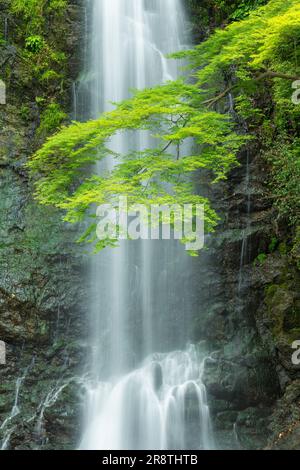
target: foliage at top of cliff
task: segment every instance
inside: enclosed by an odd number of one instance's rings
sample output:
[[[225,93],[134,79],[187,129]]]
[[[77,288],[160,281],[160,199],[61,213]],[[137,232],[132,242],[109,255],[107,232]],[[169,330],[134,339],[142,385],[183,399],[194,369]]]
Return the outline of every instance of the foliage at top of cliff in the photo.
[[[21,124],[35,131],[35,137],[30,139],[30,145],[27,145],[26,154],[31,153],[39,147],[48,135],[56,131],[63,121],[69,122],[68,117],[63,111],[69,99],[70,76],[68,77],[69,68],[68,58],[73,54],[78,36],[72,31],[77,23],[77,8],[70,8],[69,0],[3,0],[3,13],[2,17],[5,21],[4,36],[0,30],[0,54],[3,58],[1,66],[1,77],[5,81],[7,89],[7,101],[19,108],[16,112],[21,118]],[[71,35],[73,41],[68,41]],[[19,129],[20,136],[23,130]]]
[[[187,0],[188,7],[194,17],[199,18],[195,25],[196,32],[200,33],[200,38],[206,37],[207,34],[211,29],[229,22],[233,20],[239,21],[245,18],[255,9],[266,4],[269,0],[233,0],[229,2],[225,0]]]
[[[293,141],[298,130],[300,109],[291,100],[291,83],[299,77],[300,6],[297,0],[272,0],[266,5],[255,10],[245,19],[234,22],[224,29],[217,30],[209,39],[190,51],[179,53],[173,57],[188,59],[190,72],[186,80],[171,82],[148,90],[135,92],[133,98],[116,105],[116,110],[103,115],[97,120],[84,123],[73,123],[48,140],[45,144],[33,157],[28,165],[33,175],[37,175],[36,196],[42,204],[49,204],[66,210],[66,220],[73,222],[84,218],[93,203],[114,202],[117,196],[125,193],[133,203],[170,203],[203,202],[206,207],[206,229],[212,231],[218,219],[208,200],[196,194],[190,176],[198,170],[208,169],[215,175],[214,182],[226,177],[233,166],[238,164],[238,152],[247,139],[245,131],[261,132],[265,140],[265,127],[274,138],[284,134],[288,146]],[[137,151],[133,148],[127,155],[117,155],[120,162],[112,171],[98,176],[89,174],[88,170],[92,164],[113,154],[108,145],[111,138],[120,131],[136,132],[142,130],[150,131],[158,144],[156,148]],[[198,149],[187,155],[182,152],[183,144],[191,138],[198,144]],[[223,113],[230,96],[234,107],[229,114]],[[173,193],[165,191],[165,182],[173,184]],[[270,96],[267,105],[259,103],[266,93]],[[243,125],[236,127],[236,120]]]
[[[190,51],[174,54],[176,58],[189,57],[190,67],[196,69],[197,84],[203,94],[209,96],[214,92],[219,90],[224,85],[224,73],[229,80],[232,76],[241,90],[254,87],[253,79],[276,78],[273,73],[281,73],[287,75],[279,78],[299,78],[300,72],[299,56],[300,52],[299,46],[300,42],[300,3],[296,0],[288,0],[284,2],[280,0],[272,0],[265,6],[253,11],[247,19],[238,22],[234,22],[224,29],[218,29],[209,39]],[[260,73],[274,72],[268,75],[260,77]]]
[[[65,15],[68,3],[66,0],[11,0],[9,10],[14,26],[14,30],[13,37],[8,38],[18,47],[19,57],[22,61],[24,71],[21,77],[29,81],[35,82],[35,87],[41,90],[47,94],[50,86],[57,86],[61,85],[65,74],[66,62],[66,56],[63,50],[63,42],[62,38],[65,38]]]
[[[26,30],[27,34],[36,34],[42,31],[47,17],[50,14],[58,15],[65,11],[67,4],[67,0],[11,0],[11,9],[12,13],[22,16],[26,21]]]

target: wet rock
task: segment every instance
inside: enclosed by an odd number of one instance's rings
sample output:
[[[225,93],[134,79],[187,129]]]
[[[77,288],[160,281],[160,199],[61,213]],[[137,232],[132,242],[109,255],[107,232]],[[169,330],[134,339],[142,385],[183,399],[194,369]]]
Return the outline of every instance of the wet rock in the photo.
[[[286,389],[299,377],[299,366],[293,365],[291,359],[291,342],[300,338],[299,326],[299,303],[296,286],[299,281],[299,276],[289,257],[280,246],[280,238],[286,237],[286,231],[274,224],[276,213],[267,195],[266,179],[268,169],[264,167],[256,147],[250,150],[250,181],[247,187],[245,156],[241,155],[241,166],[233,171],[228,180],[215,187],[213,193],[208,189],[210,196],[214,198],[216,208],[223,217],[217,233],[209,239],[209,255],[205,259],[205,267],[199,266],[199,272],[206,273],[208,295],[204,295],[201,312],[195,321],[198,338],[208,338],[215,361],[207,362],[203,379],[207,387],[208,397],[216,437],[221,448],[263,448],[283,429],[289,426],[290,420],[285,397]],[[272,238],[276,240],[274,251],[269,252]],[[246,207],[250,197],[250,214]],[[256,257],[263,252],[262,262]],[[298,399],[294,396],[292,401],[294,406]],[[237,413],[236,423],[232,422]]]
[[[64,90],[51,90],[41,91],[33,81],[16,48],[11,42],[27,26],[19,16],[17,20],[11,18],[7,4],[1,3],[0,14],[0,23],[4,25],[4,18],[8,18],[9,32],[7,42],[0,45],[0,75],[7,83],[7,104],[0,107],[0,318],[0,339],[7,343],[7,364],[0,367],[0,449],[6,437],[9,449],[75,448],[78,442],[78,427],[81,399],[81,385],[78,381],[85,361],[86,345],[82,344],[86,326],[83,321],[86,301],[81,275],[83,267],[82,257],[78,250],[74,251],[74,241],[77,235],[76,231],[61,222],[61,214],[51,209],[39,206],[33,199],[33,188],[29,182],[24,164],[35,149],[36,142],[35,131],[39,125],[40,110],[35,98],[40,93],[49,93],[49,99],[55,99],[67,106],[70,100],[69,89],[71,78],[76,77],[81,59],[75,53],[79,39],[80,25],[76,22],[81,14],[81,1],[72,2],[68,26],[61,17],[61,26],[70,40],[62,46],[70,57],[70,67]],[[37,431],[40,415],[46,403],[42,429]]]

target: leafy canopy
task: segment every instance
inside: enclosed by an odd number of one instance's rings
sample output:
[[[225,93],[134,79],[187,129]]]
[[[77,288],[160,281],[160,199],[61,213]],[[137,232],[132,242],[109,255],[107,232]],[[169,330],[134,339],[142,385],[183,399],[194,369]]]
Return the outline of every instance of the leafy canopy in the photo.
[[[222,103],[230,92],[237,98],[236,109],[247,118],[260,118],[260,113],[253,105],[253,97],[257,89],[270,79],[274,79],[274,99],[290,108],[291,116],[295,118],[295,109],[288,100],[289,81],[297,72],[297,55],[300,50],[294,46],[300,40],[300,4],[294,0],[274,0],[254,11],[245,19],[234,23],[222,30],[218,30],[206,41],[191,51],[175,54],[179,58],[189,58],[190,72],[185,80],[180,80],[141,91],[135,91],[132,98],[116,105],[115,110],[101,115],[99,119],[82,123],[74,122],[47,140],[32,158],[28,165],[32,175],[36,177],[36,197],[42,204],[52,205],[65,211],[65,221],[74,222],[83,220],[94,204],[115,203],[119,195],[127,195],[130,204],[168,204],[205,203],[206,230],[214,230],[218,218],[208,199],[196,194],[193,176],[200,170],[210,170],[213,183],[223,179],[237,162],[237,153],[248,138],[237,130],[230,113],[226,114]],[[110,149],[109,145],[114,136],[130,132],[132,147],[126,154],[117,155]],[[109,171],[103,171],[100,175],[91,173],[92,166],[97,162],[114,156],[119,163]],[[134,141],[142,130],[151,133],[153,145],[137,150]],[[90,227],[83,239],[89,239],[92,231]],[[194,140],[194,146],[184,144]],[[104,248],[100,242],[98,249]]]

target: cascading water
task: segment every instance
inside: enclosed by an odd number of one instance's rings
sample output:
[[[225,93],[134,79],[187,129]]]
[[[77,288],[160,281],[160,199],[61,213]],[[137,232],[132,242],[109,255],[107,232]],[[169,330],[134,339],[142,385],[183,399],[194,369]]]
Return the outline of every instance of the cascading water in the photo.
[[[17,378],[16,382],[15,397],[13,406],[10,414],[4,421],[0,426],[0,430],[4,430],[4,436],[1,444],[0,450],[6,450],[8,447],[11,435],[13,432],[16,426],[15,424],[11,425],[14,420],[14,418],[18,416],[20,412],[19,403],[19,397],[21,388],[29,372],[34,365],[35,357],[33,357],[30,365],[25,368],[23,375]]]
[[[189,346],[191,317],[195,306],[195,295],[190,282],[193,277],[194,261],[188,257],[183,246],[174,241],[123,241],[118,249],[107,249],[91,261],[91,340],[92,346],[91,379],[87,384],[87,405],[84,434],[80,447],[84,449],[136,450],[141,449],[208,449],[213,447],[208,406],[202,378],[205,356],[197,346]],[[112,109],[112,102],[120,101],[130,96],[130,89],[153,86],[178,76],[177,61],[165,59],[166,54],[182,49],[188,41],[183,32],[186,28],[184,11],[180,0],[91,0],[90,64],[85,74],[90,96],[89,117],[95,118],[102,112]],[[112,149],[120,155],[132,150],[151,147],[151,137],[145,132],[134,134],[122,134],[115,136],[110,143]],[[118,162],[108,161],[104,167],[103,162],[97,167],[98,172],[111,169]]]
[[[89,390],[89,405],[90,415],[88,419],[92,423],[89,427],[82,443],[83,448],[94,449],[119,450],[132,449],[136,450],[155,449],[178,449],[197,448],[208,449],[212,447],[210,419],[208,407],[206,403],[206,391],[202,381],[202,375],[206,359],[194,346],[190,346],[185,352],[179,351],[163,354],[154,354],[146,359],[140,367],[119,380],[114,384],[102,383],[97,388]]]
[[[246,192],[247,196],[247,206],[246,211],[247,223],[246,227],[243,231],[243,238],[241,251],[239,275],[238,292],[240,294],[242,290],[244,278],[243,280],[243,270],[244,266],[250,262],[251,251],[251,247],[249,237],[251,230],[251,202],[250,173],[250,161],[249,150],[247,150],[246,170],[245,187]]]

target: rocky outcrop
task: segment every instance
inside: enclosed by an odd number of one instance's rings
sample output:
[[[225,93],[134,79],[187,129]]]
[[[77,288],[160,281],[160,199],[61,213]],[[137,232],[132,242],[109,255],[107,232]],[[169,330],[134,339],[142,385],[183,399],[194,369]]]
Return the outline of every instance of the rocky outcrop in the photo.
[[[217,442],[220,448],[252,449],[300,447],[297,437],[299,432],[299,390],[300,366],[292,365],[293,341],[300,338],[299,291],[299,275],[288,245],[289,229],[278,217],[269,194],[267,182],[269,170],[261,155],[257,146],[253,145],[240,157],[241,166],[233,171],[227,181],[209,192],[223,221],[216,232],[208,241],[209,249],[200,262],[199,270],[204,287],[204,295],[200,313],[195,320],[195,329],[198,339],[205,338],[209,341],[213,360],[207,360],[204,379],[206,383]]]
[[[75,229],[61,223],[61,214],[40,206],[34,201],[32,184],[29,180],[24,165],[38,144],[36,131],[41,121],[41,112],[37,98],[41,92],[45,99],[57,99],[66,110],[71,109],[71,80],[77,76],[80,66],[79,47],[81,30],[80,20],[83,16],[80,2],[70,2],[60,25],[49,25],[49,36],[54,34],[53,28],[63,28],[65,37],[63,49],[68,56],[68,70],[63,90],[50,86],[45,92],[28,73],[28,66],[20,55],[19,45],[15,43],[24,25],[20,17],[16,18],[9,11],[10,2],[3,3],[0,12],[0,25],[4,26],[3,39],[0,44],[0,77],[5,80],[7,87],[7,105],[0,105],[0,314],[0,339],[6,342],[7,352],[6,365],[0,366],[0,447],[16,449],[45,448],[74,448],[78,440],[78,431],[80,408],[80,378],[85,350],[82,343],[86,326],[83,321],[85,290],[82,281],[83,260],[78,249],[74,250]]]

